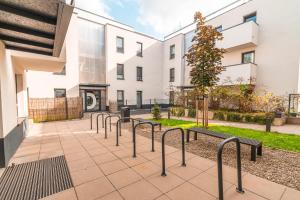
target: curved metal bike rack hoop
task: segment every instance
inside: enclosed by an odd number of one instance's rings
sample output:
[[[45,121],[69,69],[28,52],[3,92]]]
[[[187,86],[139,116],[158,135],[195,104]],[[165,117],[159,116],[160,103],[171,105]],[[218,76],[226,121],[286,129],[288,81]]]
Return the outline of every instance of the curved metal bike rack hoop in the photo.
[[[102,116],[102,128],[104,128],[104,115],[106,115],[110,116],[112,114],[104,112],[102,113],[101,113],[96,116],[97,126],[97,132],[98,134],[99,126],[99,117]]]
[[[93,127],[93,115],[96,114],[100,114],[97,112],[92,112],[90,116],[90,128],[92,131]],[[102,113],[101,111],[100,115]]]
[[[230,142],[235,142],[236,144],[236,150],[237,166],[237,170],[238,186],[236,189],[236,191],[240,193],[244,193],[243,189],[242,188],[242,184],[241,167],[241,163],[240,146],[240,142],[238,137],[232,137],[227,139],[226,139],[219,144],[218,147],[217,157],[218,173],[218,184],[219,196],[219,200],[223,200],[224,199],[223,188],[223,181],[222,162],[222,155],[223,149],[225,145],[226,144]]]
[[[118,115],[109,115],[105,117],[105,128],[104,126],[105,130],[105,139],[107,139],[107,120],[109,117],[110,121],[110,132],[111,130],[111,118],[114,117],[118,117],[116,118],[120,119],[120,116]]]
[[[121,126],[122,122],[124,119],[128,119],[131,120],[132,126],[132,130],[134,127],[134,120],[135,120],[134,118],[126,117],[124,118],[118,119],[117,123],[116,124],[116,146],[119,146],[119,136],[121,136]]]
[[[162,143],[161,141],[162,147],[162,171],[161,176],[166,176],[165,163],[165,138],[166,134],[172,132],[170,131],[174,131],[179,130],[181,133],[182,139],[181,137],[182,145],[182,166],[186,166],[185,159],[185,151],[184,134],[184,130],[181,128],[171,128],[173,129],[169,129],[164,132],[162,136]]]
[[[140,122],[136,124],[135,124],[133,128],[133,157],[136,157],[136,128],[141,125],[146,124],[152,125],[151,126],[151,130],[152,142],[152,147],[151,151],[153,152],[155,151],[154,148],[154,124],[150,122]]]

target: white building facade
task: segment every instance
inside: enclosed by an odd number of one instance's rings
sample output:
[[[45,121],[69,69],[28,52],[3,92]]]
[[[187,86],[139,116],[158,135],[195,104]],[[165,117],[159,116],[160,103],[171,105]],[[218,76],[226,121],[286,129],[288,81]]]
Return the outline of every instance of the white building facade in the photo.
[[[26,75],[28,84],[29,98],[38,98],[66,96],[70,97],[77,96],[83,96],[85,111],[93,111],[106,110],[111,102],[116,102],[120,105],[127,105],[137,108],[146,108],[154,99],[161,100],[162,105],[167,103],[171,88],[178,87],[190,87],[189,69],[184,58],[186,52],[191,45],[195,23],[167,36],[163,41],[137,32],[131,27],[79,9],[75,9],[68,30],[65,41],[66,61],[65,68],[62,73],[38,72],[28,71]],[[207,17],[207,23],[214,26],[223,33],[224,40],[218,43],[218,46],[227,49],[221,64],[227,68],[220,76],[220,84],[234,84],[242,78],[244,83],[254,85],[256,90],[267,90],[279,95],[287,95],[293,93],[300,93],[300,15],[298,11],[300,4],[298,0],[281,1],[261,0],[241,0]],[[224,81],[231,79],[230,83]]]

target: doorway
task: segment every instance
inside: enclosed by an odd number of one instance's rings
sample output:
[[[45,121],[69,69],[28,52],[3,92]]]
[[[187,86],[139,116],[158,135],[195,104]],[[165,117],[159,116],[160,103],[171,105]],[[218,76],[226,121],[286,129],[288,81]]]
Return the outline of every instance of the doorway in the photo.
[[[137,106],[136,104],[137,109],[141,109],[142,107],[142,91],[137,91],[136,95],[137,93]]]

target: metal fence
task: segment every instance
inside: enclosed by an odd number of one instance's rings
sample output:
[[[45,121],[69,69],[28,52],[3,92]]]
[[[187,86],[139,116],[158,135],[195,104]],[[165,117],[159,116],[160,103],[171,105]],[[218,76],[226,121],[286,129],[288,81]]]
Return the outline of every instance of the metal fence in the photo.
[[[72,98],[30,98],[29,101],[28,107],[29,113],[29,117],[35,121],[35,122],[50,121],[62,120],[80,118],[83,116],[83,111],[82,98],[80,97],[74,97]]]

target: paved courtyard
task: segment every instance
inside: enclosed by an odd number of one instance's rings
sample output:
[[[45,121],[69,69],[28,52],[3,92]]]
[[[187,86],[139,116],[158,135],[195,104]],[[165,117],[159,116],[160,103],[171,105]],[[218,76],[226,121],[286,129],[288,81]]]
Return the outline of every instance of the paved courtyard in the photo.
[[[45,198],[43,199],[80,200],[120,200],[124,199],[129,200],[196,200],[201,199],[205,200],[216,199],[218,194],[217,179],[217,172],[216,163],[210,160],[202,158],[190,153],[186,153],[187,161],[187,167],[180,166],[181,160],[181,153],[178,149],[166,146],[167,158],[167,177],[161,177],[161,147],[160,143],[155,142],[156,151],[151,153],[150,149],[151,141],[144,137],[137,135],[137,158],[132,158],[132,134],[124,129],[120,138],[120,146],[115,146],[115,125],[112,132],[108,132],[108,139],[104,139],[103,128],[98,135],[95,130],[90,131],[90,122],[87,118],[83,120],[75,120],[34,124],[30,124],[29,133],[14,156],[11,162],[16,164],[38,160],[61,155],[65,155],[74,185],[75,187]],[[266,180],[247,173],[243,173],[243,183],[245,194],[240,194],[235,191],[236,185],[236,169],[224,166],[224,187],[225,199],[231,200],[244,199],[258,200],[262,199],[277,200],[299,200],[300,195],[300,191],[295,190]]]

